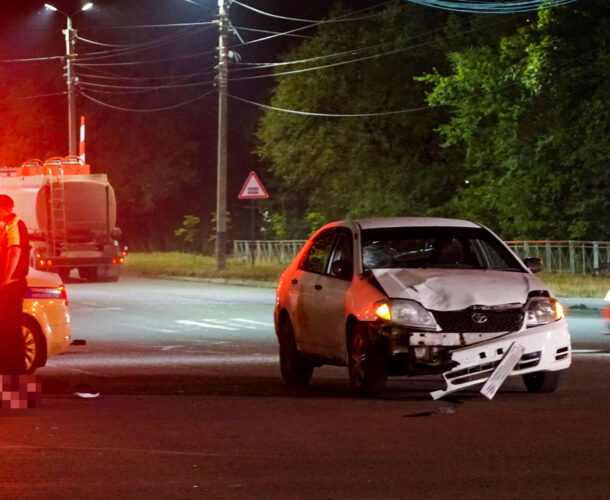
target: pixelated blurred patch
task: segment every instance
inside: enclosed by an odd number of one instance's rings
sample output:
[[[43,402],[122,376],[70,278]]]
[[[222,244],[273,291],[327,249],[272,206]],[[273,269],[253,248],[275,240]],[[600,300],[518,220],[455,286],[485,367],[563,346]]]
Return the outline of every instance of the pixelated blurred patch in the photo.
[[[2,409],[20,409],[35,408],[40,405],[41,393],[41,386],[34,375],[0,375],[0,397]]]

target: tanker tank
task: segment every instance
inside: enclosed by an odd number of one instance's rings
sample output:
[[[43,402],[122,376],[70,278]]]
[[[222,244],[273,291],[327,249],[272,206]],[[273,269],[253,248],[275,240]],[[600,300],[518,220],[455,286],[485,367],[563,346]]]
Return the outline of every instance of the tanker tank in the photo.
[[[8,175],[0,175],[0,193],[10,195],[15,203],[15,212],[25,223],[30,234],[32,249],[32,266],[40,269],[53,271],[67,277],[72,269],[78,269],[80,277],[92,281],[117,281],[120,273],[120,266],[124,261],[125,254],[116,239],[121,231],[116,227],[117,217],[115,192],[109,182],[106,174],[90,174],[88,165],[74,167],[74,163],[66,164],[68,174],[64,174],[63,164],[66,159],[56,159],[52,169],[46,168],[47,163],[30,162]]]

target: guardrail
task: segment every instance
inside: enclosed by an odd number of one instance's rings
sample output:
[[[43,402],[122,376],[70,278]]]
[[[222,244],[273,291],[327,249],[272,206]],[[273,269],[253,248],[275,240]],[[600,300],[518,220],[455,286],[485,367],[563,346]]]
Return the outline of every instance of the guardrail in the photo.
[[[543,260],[546,272],[567,272],[573,274],[596,274],[610,276],[610,242],[565,240],[561,241],[541,240],[534,240],[530,241],[506,241],[507,245],[521,258],[536,257]],[[289,263],[307,240],[233,240],[233,255],[247,261]]]
[[[529,257],[536,257],[543,260],[546,272],[568,272],[572,274],[593,274],[610,275],[610,242],[569,240],[563,241],[510,241],[506,242],[510,248],[522,258]]]

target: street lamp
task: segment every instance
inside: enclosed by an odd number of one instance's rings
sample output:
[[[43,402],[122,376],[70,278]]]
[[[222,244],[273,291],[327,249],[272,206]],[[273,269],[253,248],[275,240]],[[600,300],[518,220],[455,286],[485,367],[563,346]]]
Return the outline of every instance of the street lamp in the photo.
[[[63,32],[65,36],[66,44],[66,78],[68,98],[68,118],[69,140],[69,155],[73,156],[77,154],[76,121],[75,99],[74,88],[74,78],[72,72],[72,59],[75,55],[72,50],[75,43],[76,30],[73,29],[71,16],[81,11],[85,11],[90,9],[94,6],[92,2],[87,2],[80,9],[69,15],[49,3],[45,3],[44,7],[51,11],[58,12],[66,18],[67,22],[66,28]]]

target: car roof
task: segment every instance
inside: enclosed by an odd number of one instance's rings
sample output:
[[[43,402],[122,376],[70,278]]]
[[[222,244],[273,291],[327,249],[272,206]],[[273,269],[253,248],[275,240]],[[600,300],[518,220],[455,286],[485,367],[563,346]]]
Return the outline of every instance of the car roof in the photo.
[[[387,228],[396,227],[453,227],[476,228],[480,228],[480,225],[469,221],[457,219],[425,217],[389,217],[387,218],[370,218],[353,220],[352,222],[356,223],[363,229]]]

